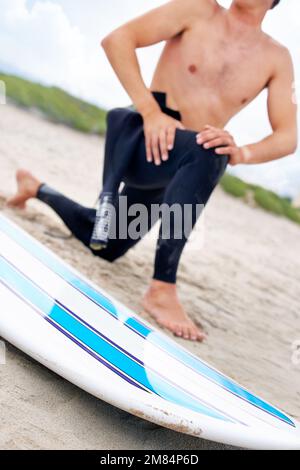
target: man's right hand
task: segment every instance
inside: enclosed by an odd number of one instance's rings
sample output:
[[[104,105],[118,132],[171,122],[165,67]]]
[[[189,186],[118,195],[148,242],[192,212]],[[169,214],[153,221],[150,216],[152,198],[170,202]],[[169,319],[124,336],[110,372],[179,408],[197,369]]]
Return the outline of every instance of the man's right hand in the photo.
[[[147,160],[149,163],[153,162],[157,165],[161,165],[162,161],[167,161],[169,157],[169,152],[174,148],[176,129],[185,129],[181,122],[176,120],[160,111],[161,110],[155,110],[143,116],[144,124],[144,129],[146,145],[146,150]]]

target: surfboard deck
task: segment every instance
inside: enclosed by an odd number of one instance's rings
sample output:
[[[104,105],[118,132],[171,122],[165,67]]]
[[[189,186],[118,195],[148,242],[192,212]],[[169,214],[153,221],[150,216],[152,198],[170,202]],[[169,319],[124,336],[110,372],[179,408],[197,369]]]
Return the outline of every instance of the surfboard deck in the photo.
[[[53,253],[5,217],[0,214],[0,336],[51,370],[98,398],[134,415],[157,424],[183,433],[221,443],[252,449],[300,449],[300,425],[283,412],[245,389],[173,341],[69,266]]]

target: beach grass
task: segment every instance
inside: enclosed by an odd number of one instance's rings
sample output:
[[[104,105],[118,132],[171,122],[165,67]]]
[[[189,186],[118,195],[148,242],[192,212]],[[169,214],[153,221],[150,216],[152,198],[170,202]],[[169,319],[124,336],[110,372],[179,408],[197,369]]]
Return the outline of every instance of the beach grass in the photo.
[[[238,178],[235,177],[227,173],[226,173],[223,178],[221,182],[221,186],[225,191],[233,196],[238,198],[242,198],[246,197],[248,189],[248,185],[244,182]]]
[[[300,225],[300,210],[292,206],[291,202],[288,198],[284,198],[271,191],[253,184],[249,184],[234,176],[226,173],[221,181],[221,186],[225,192],[235,197],[242,199],[246,201],[250,199],[257,206],[267,211],[282,217],[285,217]]]
[[[8,75],[0,72],[0,80],[4,82],[6,87],[6,94],[9,100],[22,107],[39,111],[50,120],[54,122],[64,124],[81,132],[97,134],[104,134],[106,129],[106,111],[94,105],[90,104],[71,95],[57,87],[49,87],[12,75]]]

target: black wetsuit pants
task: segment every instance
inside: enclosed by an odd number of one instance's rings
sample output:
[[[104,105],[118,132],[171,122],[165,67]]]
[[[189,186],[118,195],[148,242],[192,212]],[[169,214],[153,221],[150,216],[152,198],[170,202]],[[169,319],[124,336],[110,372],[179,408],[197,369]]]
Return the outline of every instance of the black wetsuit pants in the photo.
[[[188,207],[187,211],[182,210],[182,225],[189,218],[188,227],[193,228],[200,214],[199,207],[205,206],[209,198],[224,172],[228,162],[227,156],[218,156],[213,149],[207,150],[196,143],[196,132],[185,130],[177,130],[174,149],[169,152],[169,160],[158,166],[147,162],[146,157],[142,118],[139,113],[130,108],[112,110],[108,115],[108,120],[103,185],[103,192],[117,193],[115,198],[117,233],[119,216],[123,206],[120,203],[120,196],[127,196],[127,208],[140,203],[148,210],[149,218],[147,229],[141,232],[139,237],[113,237],[102,251],[93,251],[95,255],[112,262],[121,257],[140,240],[159,218],[163,223],[164,213],[157,213],[156,219],[150,209],[154,204],[159,205],[163,204],[170,208],[175,204],[183,208]],[[75,237],[88,247],[90,242],[97,210],[84,207],[64,196],[46,185],[41,185],[37,197],[52,208],[61,218]],[[158,240],[155,260],[154,279],[175,284],[179,261],[189,235],[183,227],[178,237],[178,226],[171,214],[167,237],[161,228]],[[180,121],[180,113],[166,107],[166,95],[162,93],[153,93],[163,112]],[[128,227],[136,216],[126,216]],[[120,183],[124,184],[120,192]]]

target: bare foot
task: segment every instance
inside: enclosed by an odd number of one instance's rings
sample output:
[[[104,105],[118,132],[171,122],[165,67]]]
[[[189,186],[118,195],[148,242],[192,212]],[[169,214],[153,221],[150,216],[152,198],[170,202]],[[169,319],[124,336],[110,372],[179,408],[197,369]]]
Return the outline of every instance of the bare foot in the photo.
[[[18,186],[17,193],[11,198],[7,202],[8,207],[23,209],[26,207],[26,203],[28,199],[36,197],[39,188],[42,183],[29,172],[25,170],[18,170],[16,174],[17,186]]]
[[[196,341],[203,341],[206,337],[205,333],[198,328],[189,318],[183,308],[178,298],[176,287],[175,285],[153,280],[151,285],[144,298],[142,304],[145,311],[153,317],[159,325],[169,330],[176,336],[181,337],[187,340]]]

